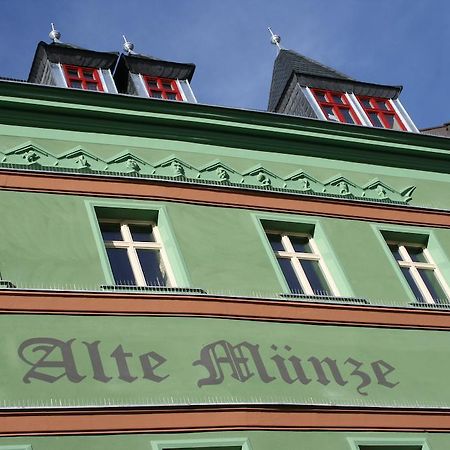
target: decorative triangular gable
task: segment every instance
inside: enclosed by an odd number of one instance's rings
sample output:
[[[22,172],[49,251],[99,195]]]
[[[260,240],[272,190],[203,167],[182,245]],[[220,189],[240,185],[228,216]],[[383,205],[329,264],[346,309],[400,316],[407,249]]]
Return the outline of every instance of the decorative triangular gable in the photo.
[[[284,178],[286,182],[288,190],[289,189],[297,190],[301,191],[318,193],[318,194],[322,193],[324,189],[324,185],[319,181],[310,175],[305,172],[301,170],[298,170]]]
[[[260,164],[251,168],[244,172],[243,171],[244,181],[245,184],[260,186],[280,188],[284,188],[287,184],[280,177],[266,169]]]
[[[387,200],[403,202],[407,203],[412,199],[411,194],[415,190],[415,186],[411,186],[400,192],[393,188],[388,185],[377,178],[375,178],[363,186],[367,199]]]
[[[58,166],[66,168],[75,169],[86,171],[95,170],[100,171],[104,171],[107,167],[106,162],[88,152],[80,147],[76,148],[68,151],[58,156]]]
[[[200,168],[199,170],[201,179],[213,181],[221,183],[230,183],[239,184],[243,182],[243,176],[236,171],[218,160],[209,163],[209,164]]]
[[[108,160],[107,159],[108,166],[107,170],[112,172],[129,173],[137,173],[141,174],[150,175],[154,173],[155,171],[154,167],[145,161],[138,157],[137,157],[127,150],[127,151],[122,152]]]
[[[4,152],[5,156],[2,158],[2,162],[11,164],[15,164],[31,166],[52,166],[56,163],[57,159],[52,155],[37,145],[31,142],[27,142]]]
[[[186,178],[198,178],[199,172],[198,170],[189,164],[179,159],[174,156],[171,156],[160,161],[154,165],[155,169],[155,174],[162,176]]]
[[[359,186],[347,179],[347,178],[340,175],[336,175],[324,183],[325,191],[327,193],[344,196],[364,197],[364,190]]]

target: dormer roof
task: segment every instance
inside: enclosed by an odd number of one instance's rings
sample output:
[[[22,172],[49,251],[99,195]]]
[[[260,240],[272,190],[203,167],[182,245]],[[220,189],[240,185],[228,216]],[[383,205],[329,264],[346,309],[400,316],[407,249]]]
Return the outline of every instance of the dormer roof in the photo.
[[[393,99],[397,98],[402,89],[402,86],[393,86],[370,83],[356,80],[332,68],[294,51],[281,49],[275,61],[274,66],[269,98],[268,111],[279,111],[279,106],[287,92],[290,85],[294,82],[304,86],[320,89],[345,92],[349,92],[360,95],[386,98]]]
[[[117,68],[114,76],[117,86],[128,86],[129,82],[128,78],[130,74],[150,75],[154,77],[177,80],[186,80],[191,81],[195,70],[195,65],[191,63],[182,63],[164,60],[153,57],[140,54],[121,54]]]
[[[46,68],[47,62],[74,65],[84,67],[93,67],[99,69],[113,69],[119,56],[119,52],[100,52],[82,48],[74,45],[63,43],[52,43],[48,44],[42,41],[38,45],[35,54],[28,78],[28,82],[36,83],[40,83],[42,79]]]

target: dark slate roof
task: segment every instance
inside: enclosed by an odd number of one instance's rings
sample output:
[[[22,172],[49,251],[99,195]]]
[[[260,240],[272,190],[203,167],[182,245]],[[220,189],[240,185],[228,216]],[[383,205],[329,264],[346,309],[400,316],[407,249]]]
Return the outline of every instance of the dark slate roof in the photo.
[[[45,66],[47,60],[54,63],[70,64],[87,67],[91,67],[105,69],[110,69],[114,67],[119,56],[119,52],[102,52],[94,51],[78,47],[70,44],[60,43],[54,43],[48,44],[42,41],[38,45],[36,51],[28,78],[28,82],[38,83],[41,81]]]
[[[402,88],[401,86],[389,86],[363,82],[359,81],[305,56],[291,50],[287,50],[281,49],[275,61],[269,98],[268,111],[275,111],[288,86],[295,75],[296,81],[302,85],[317,88],[351,92],[362,95],[366,95],[377,96],[385,98],[396,98],[400,92]]]
[[[118,86],[125,86],[128,76],[128,72],[158,77],[185,80],[191,81],[195,70],[195,65],[191,63],[182,63],[162,60],[151,56],[147,56],[139,54],[130,54],[128,55],[122,54],[119,61],[114,77]]]

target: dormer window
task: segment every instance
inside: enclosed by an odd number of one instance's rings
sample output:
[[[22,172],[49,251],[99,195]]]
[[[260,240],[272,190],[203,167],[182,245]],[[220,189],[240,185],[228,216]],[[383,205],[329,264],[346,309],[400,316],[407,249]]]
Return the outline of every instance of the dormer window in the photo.
[[[326,119],[343,123],[357,124],[361,124],[361,122],[356,114],[345,93],[326,90],[315,89],[311,89],[312,92]]]
[[[147,76],[143,76],[144,82],[148,92],[149,96],[153,98],[157,98],[169,100],[173,100],[182,101],[182,97],[178,88],[176,80],[164,78],[153,77]]]
[[[390,100],[385,98],[381,98],[357,96],[357,98],[371,123],[374,127],[385,128],[397,130],[406,130],[405,126],[393,107]]]
[[[68,87],[80,89],[85,90],[100,91],[104,91],[102,80],[98,69],[94,68],[76,66],[72,65],[62,65],[65,77],[66,82]]]

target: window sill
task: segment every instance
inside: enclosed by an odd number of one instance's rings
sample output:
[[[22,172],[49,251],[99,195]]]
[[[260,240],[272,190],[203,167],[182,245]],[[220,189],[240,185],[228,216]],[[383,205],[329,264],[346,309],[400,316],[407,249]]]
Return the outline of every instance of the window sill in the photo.
[[[186,295],[187,294],[204,294],[208,293],[205,290],[198,288],[168,287],[169,286],[144,286],[122,285],[101,285],[100,288],[102,291],[119,292],[151,293],[172,294]]]
[[[347,304],[359,304],[357,305],[366,304],[371,304],[368,300],[362,298],[344,297],[339,297],[319,295],[314,296],[302,294],[288,293],[279,294],[281,298],[292,300],[303,300],[309,302],[322,302],[326,303]]]

